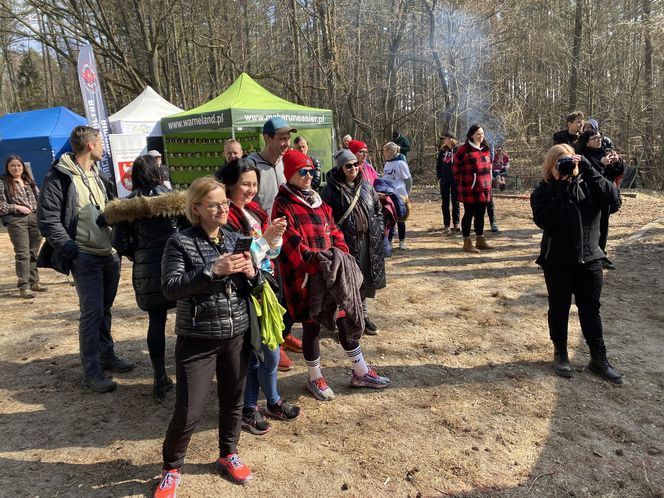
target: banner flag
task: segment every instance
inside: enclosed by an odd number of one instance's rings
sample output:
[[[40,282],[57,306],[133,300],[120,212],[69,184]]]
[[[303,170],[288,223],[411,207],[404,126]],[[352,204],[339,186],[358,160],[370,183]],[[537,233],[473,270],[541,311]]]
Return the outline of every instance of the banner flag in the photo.
[[[98,129],[100,132],[103,145],[103,156],[101,162],[101,170],[108,176],[111,181],[115,182],[109,137],[110,133],[108,119],[102,92],[100,80],[98,76],[92,46],[88,43],[80,51],[78,59],[78,76],[87,118],[89,126]]]
[[[140,134],[111,134],[109,137],[113,159],[113,163],[115,176],[115,183],[118,197],[123,198],[129,195],[133,190],[131,182],[131,171],[134,159],[148,153],[147,144],[147,136]]]

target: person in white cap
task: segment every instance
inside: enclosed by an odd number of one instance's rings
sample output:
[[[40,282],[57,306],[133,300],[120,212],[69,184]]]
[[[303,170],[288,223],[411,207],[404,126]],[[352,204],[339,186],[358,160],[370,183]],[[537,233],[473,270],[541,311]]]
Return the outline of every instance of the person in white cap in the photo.
[[[148,151],[148,155],[149,155],[155,158],[162,172],[163,182],[167,188],[171,189],[172,187],[170,180],[170,173],[169,169],[162,161],[162,154],[158,150],[155,149]]]

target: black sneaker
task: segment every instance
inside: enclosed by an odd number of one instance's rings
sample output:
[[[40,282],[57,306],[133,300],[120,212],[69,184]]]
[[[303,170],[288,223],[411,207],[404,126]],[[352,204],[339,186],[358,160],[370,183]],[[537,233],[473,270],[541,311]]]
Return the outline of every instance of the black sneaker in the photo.
[[[89,388],[96,393],[104,393],[114,391],[117,387],[117,383],[110,378],[101,374],[97,376],[89,376],[85,377],[84,381],[84,385]]]
[[[114,355],[110,358],[100,360],[100,365],[104,370],[108,370],[121,373],[128,372],[134,369],[135,365],[132,363],[125,361]]]
[[[268,404],[265,409],[265,413],[269,416],[276,419],[284,421],[292,421],[298,418],[301,412],[301,408],[295,405],[290,404],[286,400],[280,399],[276,404],[272,405]]]
[[[373,323],[369,317],[365,317],[364,319],[365,325],[365,333],[368,335],[377,335],[379,331],[378,327]]]
[[[252,409],[243,409],[241,424],[242,429],[255,435],[261,435],[265,434],[271,430],[271,427],[264,415],[255,407]]]

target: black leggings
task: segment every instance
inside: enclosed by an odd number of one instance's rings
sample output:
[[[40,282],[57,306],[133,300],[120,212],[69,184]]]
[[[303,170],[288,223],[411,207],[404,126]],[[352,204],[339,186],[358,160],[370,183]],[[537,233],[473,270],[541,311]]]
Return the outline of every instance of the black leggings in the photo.
[[[456,185],[453,181],[444,179],[439,181],[442,205],[441,205],[443,216],[444,226],[449,228],[451,223],[458,226],[460,218],[460,208],[458,198],[458,193]],[[450,212],[450,202],[452,207]]]
[[[464,212],[461,224],[463,237],[470,237],[471,223],[474,217],[474,226],[476,235],[481,236],[483,235],[484,225],[484,218],[487,206],[487,203],[482,202],[470,203],[464,203]]]
[[[157,362],[161,361],[163,363],[165,359],[165,329],[167,318],[167,308],[154,311],[148,311],[149,320],[148,324],[147,343],[150,359]]]
[[[302,323],[303,331],[303,356],[306,361],[314,361],[320,357],[320,347],[319,342],[320,324],[311,320]],[[336,324],[339,330],[339,337],[342,348],[346,351],[353,351],[359,346],[359,342],[347,339],[347,327],[346,323],[347,317],[337,319]]]

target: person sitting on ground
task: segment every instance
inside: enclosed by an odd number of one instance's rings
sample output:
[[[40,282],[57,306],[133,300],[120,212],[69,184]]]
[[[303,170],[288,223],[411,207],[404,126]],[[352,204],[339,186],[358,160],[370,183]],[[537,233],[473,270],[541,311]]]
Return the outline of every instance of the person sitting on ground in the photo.
[[[252,479],[251,469],[243,463],[236,452],[241,430],[242,400],[246,376],[248,358],[255,334],[261,335],[258,323],[250,314],[250,293],[257,295],[262,288],[262,273],[254,265],[249,252],[233,253],[239,234],[224,227],[227,221],[230,202],[226,197],[224,186],[211,177],[200,177],[193,181],[186,194],[186,216],[193,226],[171,236],[166,244],[162,260],[162,291],[166,300],[177,301],[175,332],[177,336],[175,351],[176,375],[176,400],[173,414],[163,445],[163,462],[161,479],[153,498],[175,497],[188,445],[205,408],[211,383],[216,373],[218,401],[219,455],[215,465],[234,482],[242,484]],[[251,334],[253,340],[247,341],[245,334]]]
[[[274,275],[273,261],[279,254],[282,243],[282,235],[286,226],[286,220],[278,219],[270,223],[267,214],[254,200],[260,181],[260,171],[251,163],[243,159],[230,161],[224,168],[220,178],[226,189],[227,196],[231,201],[227,227],[245,236],[252,236],[254,240],[251,246],[252,257],[261,270]],[[261,343],[262,361],[256,353],[250,354],[244,397],[244,407],[242,413],[242,429],[256,435],[261,435],[269,432],[271,428],[264,415],[258,408],[259,387],[263,389],[266,399],[265,414],[277,420],[291,421],[297,419],[301,408],[281,398],[278,390],[277,379],[278,364],[280,355],[278,344],[271,350],[269,344]]]
[[[42,242],[42,238],[37,225],[37,217],[36,213],[38,205],[39,191],[32,176],[31,172],[20,157],[16,155],[9,155],[5,163],[5,172],[0,181],[0,216],[7,231],[15,253],[15,269],[20,297],[29,299],[35,296],[34,292],[44,292],[48,289],[39,283],[39,274],[37,266],[37,259]]]
[[[508,175],[510,164],[510,158],[501,145],[496,147],[493,162],[492,173],[495,183],[500,191],[504,190],[506,186],[506,179]]]
[[[321,194],[322,200],[331,207],[335,222],[342,232],[350,252],[356,260],[364,278],[360,291],[362,302],[366,334],[375,336],[379,332],[378,328],[368,316],[367,298],[374,298],[377,290],[386,286],[383,240],[383,217],[380,200],[373,187],[362,179],[359,169],[359,163],[355,155],[345,148],[335,153],[335,168],[329,173],[327,183]]]
[[[154,374],[153,394],[156,399],[163,400],[172,388],[174,382],[167,376],[165,358],[166,343],[165,332],[168,310],[175,307],[175,302],[166,300],[161,291],[161,262],[165,244],[169,237],[189,225],[185,217],[184,195],[172,192],[163,182],[162,171],[153,155],[144,155],[137,158],[133,163],[131,173],[133,191],[128,198],[115,200],[108,204],[105,213],[106,221],[113,226],[112,243],[118,253],[132,261],[132,280],[136,301],[140,309],[148,313],[147,346]]]
[[[334,393],[321,373],[319,337],[321,326],[309,315],[311,287],[311,282],[320,271],[320,260],[316,253],[329,251],[333,247],[348,254],[348,249],[342,233],[335,224],[331,209],[310,186],[314,169],[310,158],[298,151],[292,150],[283,155],[284,173],[288,182],[281,186],[273,207],[272,218],[285,217],[287,225],[279,261],[286,302],[291,316],[295,322],[302,322],[303,332],[303,352],[308,370],[306,388],[317,400],[326,401],[334,399]],[[383,388],[389,386],[389,379],[379,375],[367,365],[359,342],[348,337],[349,326],[346,315],[336,320],[341,344],[352,364],[351,387]]]
[[[548,293],[548,320],[549,334],[554,347],[554,372],[561,377],[572,377],[574,371],[569,361],[567,345],[569,313],[573,296],[577,309],[582,332],[592,357],[587,369],[612,383],[621,384],[623,375],[610,365],[607,358],[600,311],[600,298],[603,280],[602,261],[604,254],[598,245],[600,234],[599,225],[603,206],[608,206],[610,212],[616,212],[621,206],[620,196],[615,186],[595,171],[584,157],[576,155],[568,144],[551,146],[544,159],[543,166],[543,178],[531,194],[530,201],[535,224],[543,230],[540,255],[535,262],[542,267]]]

